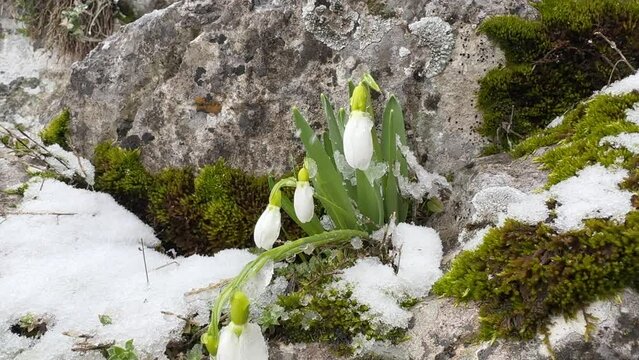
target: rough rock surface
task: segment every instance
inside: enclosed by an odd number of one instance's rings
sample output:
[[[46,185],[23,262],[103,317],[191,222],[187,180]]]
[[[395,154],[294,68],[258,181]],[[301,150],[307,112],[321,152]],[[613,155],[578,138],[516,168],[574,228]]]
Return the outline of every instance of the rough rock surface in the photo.
[[[370,70],[387,92],[396,94],[405,105],[406,115],[422,159],[432,158],[432,167],[444,172],[457,170],[478,153],[483,141],[472,129],[481,120],[472,103],[478,80],[486,70],[497,65],[504,57],[483,37],[476,34],[474,28],[479,21],[492,14],[502,13],[531,14],[531,9],[524,0],[498,1],[414,1],[400,9],[399,2],[325,0],[234,0],[226,2],[212,0],[190,1],[186,0],[146,15],[112,36],[73,68],[70,83],[58,106],[69,105],[75,118],[73,131],[76,147],[89,156],[98,141],[114,140],[127,147],[144,147],[144,161],[151,169],[188,164],[202,165],[223,156],[232,164],[258,173],[287,170],[302,152],[290,119],[290,108],[297,104],[319,130],[323,122],[319,105],[319,93],[326,93],[339,105],[347,104],[346,82]]]

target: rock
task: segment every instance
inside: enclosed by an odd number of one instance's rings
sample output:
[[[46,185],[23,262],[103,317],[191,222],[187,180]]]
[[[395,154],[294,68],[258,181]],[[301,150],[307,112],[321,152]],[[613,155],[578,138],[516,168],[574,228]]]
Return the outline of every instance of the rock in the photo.
[[[202,165],[223,157],[231,164],[257,173],[284,172],[301,159],[301,145],[294,135],[290,109],[297,105],[319,131],[324,121],[319,102],[320,93],[327,93],[338,107],[347,104],[346,84],[349,79],[356,79],[369,70],[387,92],[396,94],[404,106],[413,139],[423,160],[431,159],[429,167],[441,171],[453,171],[477,155],[484,140],[472,130],[480,119],[473,102],[478,80],[485,71],[501,62],[504,57],[481,36],[474,33],[475,25],[488,15],[506,12],[525,14],[533,12],[524,0],[465,2],[441,2],[417,1],[401,8],[393,1],[348,2],[341,0],[233,0],[227,3],[215,0],[179,1],[164,9],[146,15],[110,37],[73,68],[70,83],[58,106],[70,105],[74,117],[73,134],[76,148],[89,157],[98,141],[115,140],[125,147],[143,147],[145,164],[154,171],[167,166]],[[381,110],[383,96],[376,99],[376,106]]]

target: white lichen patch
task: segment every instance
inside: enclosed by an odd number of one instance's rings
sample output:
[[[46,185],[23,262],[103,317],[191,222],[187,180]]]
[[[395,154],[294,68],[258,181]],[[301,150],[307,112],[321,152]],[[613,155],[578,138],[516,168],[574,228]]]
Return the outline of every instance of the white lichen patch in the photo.
[[[418,37],[421,45],[429,48],[431,52],[431,56],[425,70],[424,76],[430,78],[440,74],[446,67],[454,49],[455,38],[450,24],[438,17],[424,17],[419,20],[409,25],[409,29],[412,34]]]

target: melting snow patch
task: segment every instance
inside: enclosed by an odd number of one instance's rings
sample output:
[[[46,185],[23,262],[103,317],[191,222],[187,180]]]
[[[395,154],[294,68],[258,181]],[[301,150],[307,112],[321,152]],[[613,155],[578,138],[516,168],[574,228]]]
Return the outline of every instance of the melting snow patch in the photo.
[[[547,128],[554,128],[562,124],[564,120],[564,116],[562,115],[563,116],[559,116],[552,120],[547,126]]]
[[[52,156],[44,158],[45,160],[52,169],[58,173],[68,178],[72,178],[76,174],[85,179],[89,185],[93,185],[94,181],[95,171],[93,166],[89,160],[82,158],[71,152],[65,150],[57,144],[54,144],[46,147],[46,149]]]
[[[619,80],[608,86],[604,88],[599,92],[594,94],[603,94],[620,95],[625,94],[631,92],[635,90],[639,90],[639,71],[635,74],[627,77],[623,79]]]
[[[382,264],[378,258],[367,258],[358,260],[355,265],[344,270],[336,286],[350,285],[353,290],[353,297],[359,302],[369,307],[369,314],[376,321],[388,326],[406,328],[412,316],[411,312],[402,308],[398,303],[407,296],[418,297],[426,296],[432,285],[442,274],[440,267],[443,252],[440,238],[436,231],[430,228],[411,225],[403,223],[397,226],[393,232],[393,245],[401,251],[396,261],[398,273],[389,265]]]
[[[627,118],[627,121],[631,122],[637,125],[639,125],[639,103],[635,103],[632,109],[628,109],[625,113]]]
[[[150,283],[146,283],[140,240],[150,247],[159,244],[151,229],[105,194],[77,189],[54,180],[46,180],[42,185],[32,186],[27,190],[24,201],[14,214],[9,214],[0,225],[0,325],[0,359],[101,359],[99,352],[83,354],[71,351],[76,339],[64,333],[91,335],[91,343],[102,343],[114,340],[121,344],[128,339],[133,339],[135,347],[143,357],[164,359],[165,344],[172,338],[179,337],[184,322],[175,316],[162,315],[162,310],[183,316],[197,311],[205,319],[208,315],[208,308],[214,296],[210,291],[192,295],[184,295],[191,290],[204,287],[235,276],[255,256],[243,250],[225,250],[212,257],[195,256],[173,259],[150,248],[145,250]],[[9,331],[10,326],[27,313],[44,315],[51,320],[44,335],[39,340],[21,337]],[[112,318],[111,325],[102,325],[97,317],[102,314]]]
[[[549,191],[551,197],[557,201],[559,206],[555,209],[557,217],[553,225],[560,231],[576,230],[583,227],[583,220],[590,218],[609,218],[619,221],[623,221],[625,214],[632,210],[631,200],[633,193],[619,188],[618,184],[629,175],[626,169],[610,169],[598,164],[583,169],[576,175],[551,187]]]
[[[601,139],[599,145],[602,146],[606,144],[609,144],[616,148],[623,147],[635,154],[639,154],[639,133],[624,133],[614,136],[607,136]],[[637,120],[639,124],[639,116]]]
[[[499,223],[502,225],[506,218],[511,218],[527,224],[533,225],[542,222],[548,218],[550,214],[547,204],[548,198],[547,194],[527,194],[524,198],[517,202],[511,203],[507,206],[506,214],[501,216]]]
[[[509,204],[520,202],[527,197],[525,193],[512,187],[504,186],[484,188],[476,194],[471,201],[476,211],[473,217],[473,221],[488,221],[497,222],[502,214],[507,211]]]

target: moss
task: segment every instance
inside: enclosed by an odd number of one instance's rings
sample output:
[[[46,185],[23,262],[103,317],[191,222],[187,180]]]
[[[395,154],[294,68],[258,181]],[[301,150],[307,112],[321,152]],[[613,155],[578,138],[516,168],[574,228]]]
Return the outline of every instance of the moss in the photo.
[[[506,66],[490,71],[480,82],[478,107],[484,114],[484,123],[480,129],[481,134],[494,138],[496,145],[507,147],[521,140],[528,134],[547,125],[549,121],[570,109],[577,103],[608,83],[609,78],[618,79],[631,74],[631,70],[623,64],[613,66],[621,57],[602,39],[592,35],[596,32],[600,32],[616,43],[631,64],[639,64],[639,39],[636,35],[639,25],[639,4],[635,1],[599,0],[543,0],[532,5],[540,11],[539,20],[526,20],[511,16],[500,16],[488,19],[480,26],[479,31],[484,33],[504,50],[506,57]]]
[[[532,226],[509,220],[502,228],[490,230],[483,243],[476,251],[462,253],[454,262],[450,271],[434,285],[433,291],[437,294],[455,297],[461,301],[480,300],[480,338],[488,340],[498,337],[532,338],[549,323],[550,316],[556,314],[571,315],[591,302],[612,297],[625,287],[637,287],[639,277],[639,210],[628,213],[624,223],[600,219],[587,220],[584,230],[559,234],[543,224]]]
[[[279,297],[275,303],[267,307],[259,322],[270,334],[270,338],[277,338],[290,342],[321,342],[330,344],[335,352],[342,355],[350,355],[353,350],[351,346],[352,340],[359,335],[364,335],[367,339],[388,340],[395,344],[406,339],[406,329],[396,328],[381,328],[364,315],[368,311],[368,307],[357,302],[349,289],[338,290],[328,285],[335,281],[334,273],[340,269],[352,265],[356,256],[345,249],[327,249],[312,257],[309,261],[291,264],[287,267],[277,269],[275,274],[289,280],[289,291]],[[407,299],[405,305],[410,306],[415,303],[415,299]]]
[[[68,150],[70,149],[69,144],[69,135],[70,113],[69,109],[66,108],[61,111],[61,113],[54,117],[44,129],[39,134],[41,139],[45,145],[49,145],[56,144],[60,145],[63,149]]]
[[[612,95],[599,95],[591,101],[581,104],[575,109],[566,114],[563,122],[557,127],[544,130],[517,145],[513,150],[513,156],[521,156],[532,153],[538,148],[558,144],[562,144],[551,149],[536,159],[546,169],[550,170],[548,185],[555,184],[572,176],[585,167],[596,163],[600,163],[607,166],[620,162],[623,167],[631,171],[636,170],[636,165],[632,160],[634,155],[624,148],[616,149],[609,146],[599,146],[601,139],[606,136],[610,136],[625,132],[639,132],[639,126],[626,120],[626,111],[639,101],[639,92],[616,96]]]
[[[149,200],[149,192],[153,184],[153,178],[146,170],[141,162],[139,149],[133,150],[123,149],[108,142],[103,142],[98,145],[94,152],[93,163],[95,167],[95,189],[112,195],[116,201],[143,219],[146,219]]]
[[[95,189],[112,195],[118,202],[153,226],[164,248],[176,250],[179,254],[188,255],[195,253],[204,254],[212,254],[222,249],[238,247],[249,247],[253,245],[252,234],[254,225],[268,202],[269,191],[267,178],[252,176],[238,169],[231,168],[221,161],[205,166],[197,174],[193,168],[175,168],[165,169],[156,174],[149,173],[142,164],[140,150],[125,150],[109,143],[101,143],[96,148],[93,162],[96,169]],[[303,232],[288,216],[282,214],[283,228],[287,234],[299,237]]]

